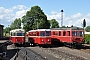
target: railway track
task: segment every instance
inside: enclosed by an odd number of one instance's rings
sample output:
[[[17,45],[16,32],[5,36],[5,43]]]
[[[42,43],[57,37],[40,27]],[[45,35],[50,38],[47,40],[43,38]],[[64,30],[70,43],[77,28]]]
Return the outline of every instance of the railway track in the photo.
[[[30,48],[34,51],[35,51],[40,54],[43,56],[42,54],[43,53],[41,53],[38,51],[37,50],[39,50],[44,53],[50,55],[51,55],[55,58],[59,60],[87,60],[87,59],[77,55],[71,54],[71,53],[60,50],[59,51],[56,47],[55,49],[53,48],[40,48],[36,47],[36,48]],[[49,60],[50,60],[48,56],[45,56],[44,57],[48,58],[46,59]],[[38,49],[36,50],[34,49]],[[54,59],[53,58],[53,60],[54,60]]]
[[[68,51],[67,52],[63,51],[63,49],[62,50],[61,49],[59,49],[60,47],[59,48],[58,47],[55,48],[55,47],[54,48],[41,48],[37,46],[36,47],[16,47],[17,50],[17,54],[16,54],[15,60],[20,60],[20,58],[23,58],[21,60],[89,60],[87,58],[84,58],[84,57],[80,56],[77,54],[77,55],[74,55],[74,54],[69,53]],[[66,50],[69,50],[66,48]],[[64,47],[63,47],[64,48]],[[71,49],[72,50],[72,49]],[[73,52],[73,51],[72,52]]]
[[[15,60],[21,60],[18,58],[22,58],[22,60],[47,60],[44,58],[43,57],[32,50],[25,47],[16,47],[17,51],[17,53],[15,57]]]
[[[47,52],[57,58],[64,60],[88,60],[79,56],[73,55],[69,53],[66,53],[66,52],[55,49],[49,48],[51,49],[43,49],[43,51]]]

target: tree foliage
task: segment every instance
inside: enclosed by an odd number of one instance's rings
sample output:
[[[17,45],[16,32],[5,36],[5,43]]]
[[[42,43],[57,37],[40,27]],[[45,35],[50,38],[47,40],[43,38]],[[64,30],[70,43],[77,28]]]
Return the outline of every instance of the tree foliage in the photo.
[[[17,19],[15,19],[13,23],[12,21],[12,24],[10,26],[11,30],[14,29],[20,29],[21,27],[21,19],[19,18]]]
[[[5,37],[8,32],[9,34],[10,28],[10,27],[7,27],[4,29]]]
[[[52,19],[50,20],[49,21],[51,25],[51,28],[59,28],[59,24],[55,19]]]
[[[62,26],[64,28],[67,26]]]
[[[90,44],[90,34],[85,34],[85,42],[86,44]]]
[[[90,32],[90,25],[86,27],[85,30],[86,32]]]
[[[34,29],[38,29],[36,28],[41,29],[45,29],[43,28],[47,29],[45,28],[50,28],[50,24],[47,19],[47,17],[44,13],[39,6],[35,6],[31,7],[31,10],[29,11],[27,11],[26,16],[25,14],[22,18],[23,28],[27,31]]]

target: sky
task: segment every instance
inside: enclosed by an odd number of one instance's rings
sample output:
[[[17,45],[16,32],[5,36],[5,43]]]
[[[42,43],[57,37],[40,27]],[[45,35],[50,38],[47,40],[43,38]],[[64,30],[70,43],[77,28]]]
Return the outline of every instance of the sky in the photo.
[[[31,8],[32,7],[38,5],[43,11],[47,16],[47,18],[48,20],[55,19],[59,22],[59,26],[61,26],[61,12],[62,8],[64,10],[63,15],[63,25],[66,26],[71,26],[71,25],[75,26],[82,27],[82,23],[85,18],[86,22],[86,26],[90,25],[90,0],[1,0],[0,3],[0,24],[3,25],[5,26],[3,27],[8,27],[16,18],[20,18],[26,14],[26,12],[30,10]]]

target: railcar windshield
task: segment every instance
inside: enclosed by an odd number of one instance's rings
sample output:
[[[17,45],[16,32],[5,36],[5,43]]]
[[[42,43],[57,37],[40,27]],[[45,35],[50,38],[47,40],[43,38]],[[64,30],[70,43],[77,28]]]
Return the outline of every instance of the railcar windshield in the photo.
[[[78,36],[82,37],[83,36],[83,32],[81,31],[72,31],[72,36]]]
[[[75,36],[76,34],[76,32],[74,31],[72,31],[72,36]]]
[[[50,36],[51,34],[50,33],[52,32],[48,31],[41,31],[40,34],[40,36]]]
[[[80,32],[80,36],[83,36],[83,32],[81,30]]]
[[[46,31],[46,36],[50,36],[51,34],[50,35],[51,32],[50,31]]]
[[[45,36],[45,32],[43,31],[41,31],[40,34],[40,36]]]
[[[17,36],[24,36],[24,33],[17,33]]]

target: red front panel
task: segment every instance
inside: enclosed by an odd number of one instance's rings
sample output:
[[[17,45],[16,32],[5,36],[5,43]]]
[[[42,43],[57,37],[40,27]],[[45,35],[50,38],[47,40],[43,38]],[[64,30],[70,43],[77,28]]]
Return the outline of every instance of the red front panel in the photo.
[[[72,40],[73,42],[80,43],[84,43],[84,38],[82,37],[73,37]]]
[[[51,37],[39,37],[35,38],[35,43],[42,44],[51,44]]]
[[[14,44],[17,43],[24,43],[25,41],[25,37],[12,37],[11,35],[10,39]]]

